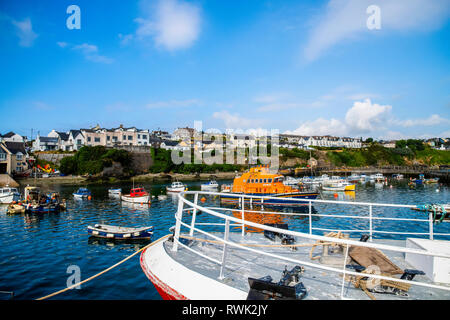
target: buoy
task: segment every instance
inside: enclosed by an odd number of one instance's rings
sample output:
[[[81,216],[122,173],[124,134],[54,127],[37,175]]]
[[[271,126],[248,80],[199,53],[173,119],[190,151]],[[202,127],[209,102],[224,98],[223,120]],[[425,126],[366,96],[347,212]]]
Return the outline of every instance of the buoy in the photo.
[[[334,193],[334,197],[337,198],[338,196],[338,194],[336,193]]]
[[[89,200],[93,199],[92,198],[89,194],[88,199]]]
[[[436,189],[436,192],[440,192],[440,190],[438,189]]]
[[[203,196],[201,199],[201,202],[205,202],[206,200],[205,196],[204,198]]]

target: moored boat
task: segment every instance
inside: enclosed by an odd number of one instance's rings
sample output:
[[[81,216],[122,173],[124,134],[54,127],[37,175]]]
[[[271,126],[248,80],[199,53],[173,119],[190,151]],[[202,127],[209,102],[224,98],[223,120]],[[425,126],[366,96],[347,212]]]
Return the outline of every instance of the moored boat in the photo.
[[[338,182],[329,182],[322,185],[322,189],[326,191],[355,191],[355,184],[350,183],[345,181],[340,181]]]
[[[86,188],[80,188],[76,191],[78,192],[73,193],[74,198],[77,199],[82,199],[87,198],[88,200],[91,196],[91,191]]]
[[[19,193],[17,188],[15,188],[9,187],[7,184],[7,186],[0,188],[0,204],[9,204],[14,202],[15,201],[19,201],[20,197],[20,193]]]
[[[122,201],[136,203],[149,203],[150,201],[150,196],[148,192],[147,193],[144,187],[137,187],[139,188],[135,188],[131,189],[129,194],[121,196]]]
[[[201,184],[201,190],[217,190],[219,188],[219,184],[214,180],[210,180],[209,182],[205,184]]]
[[[122,189],[120,188],[112,188],[108,189],[108,195],[112,197],[120,197],[121,195]]]
[[[311,199],[316,199],[319,194],[317,192],[303,191],[284,184],[284,176],[270,172],[268,167],[264,166],[258,166],[256,167],[252,167],[249,171],[244,173],[239,177],[235,178],[229,194],[221,194],[221,201],[227,203],[239,203],[240,199],[243,198],[246,203],[281,206],[286,205],[303,205],[294,199],[302,199],[306,200]],[[251,198],[240,197],[243,195],[248,195],[267,196],[268,198],[262,202],[257,200],[253,202]]]
[[[7,209],[7,213],[10,214],[18,214],[25,213],[25,207],[20,203],[12,203],[8,205]]]
[[[110,225],[100,224],[96,224],[93,226],[89,226],[87,227],[89,235],[96,237],[112,239],[121,240],[134,240],[151,239],[153,232],[153,226],[136,228],[132,227],[123,227]]]
[[[167,192],[182,192],[187,190],[187,186],[182,183],[178,181],[174,181],[173,183],[172,181],[171,187],[167,186],[166,189]]]

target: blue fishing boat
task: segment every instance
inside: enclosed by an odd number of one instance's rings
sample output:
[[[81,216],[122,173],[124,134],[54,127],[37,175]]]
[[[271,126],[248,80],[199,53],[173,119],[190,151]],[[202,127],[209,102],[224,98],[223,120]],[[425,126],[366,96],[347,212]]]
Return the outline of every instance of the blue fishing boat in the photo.
[[[55,192],[47,194],[40,194],[38,200],[31,203],[26,204],[25,208],[27,212],[38,214],[42,213],[59,212],[62,206],[60,201],[59,194]],[[65,203],[64,206],[65,208]]]
[[[78,192],[73,193],[74,198],[79,199],[87,198],[91,196],[91,192],[86,188],[80,188],[76,191]]]
[[[413,179],[412,181],[417,184],[423,184],[425,179],[424,178],[424,174],[419,174],[419,178],[417,179]]]
[[[95,224],[93,227],[88,225],[88,233],[93,236],[96,237],[112,239],[123,240],[133,240],[150,239],[153,234],[153,226],[136,228],[127,227],[123,227],[108,225],[100,224]]]

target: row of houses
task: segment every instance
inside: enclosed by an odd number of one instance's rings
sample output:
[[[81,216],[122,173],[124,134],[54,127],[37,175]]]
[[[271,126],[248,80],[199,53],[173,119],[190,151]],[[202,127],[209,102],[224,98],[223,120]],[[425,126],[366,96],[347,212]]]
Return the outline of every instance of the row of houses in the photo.
[[[126,128],[122,124],[118,128],[106,129],[97,125],[96,127],[87,129],[71,130],[67,132],[63,132],[52,130],[46,137],[38,135],[33,143],[32,150],[35,151],[49,151],[54,150],[73,151],[77,151],[83,146],[104,146],[108,147],[127,146],[145,146],[149,145],[150,138],[150,134],[149,130],[144,130],[133,127]]]
[[[304,136],[285,134],[279,134],[280,146],[289,148],[296,147],[306,149],[309,147],[329,147],[352,148],[360,148],[364,145],[361,138],[341,137],[336,137],[327,135],[325,136]]]
[[[279,147],[309,149],[313,147],[329,147],[360,148],[363,146],[362,139],[358,138],[325,136],[303,136],[284,134],[280,134],[275,141],[269,136],[258,136],[250,134],[238,133],[216,134],[221,137],[222,143],[205,140],[202,132],[197,132],[195,129],[187,127],[175,129],[173,133],[165,131],[151,131],[147,129],[139,129],[135,127],[125,127],[121,125],[117,128],[108,129],[97,126],[87,129],[71,130],[64,132],[53,130],[46,136],[37,135],[32,145],[32,151],[50,151],[54,150],[73,151],[77,151],[83,146],[104,146],[109,147],[132,146],[149,146],[171,150],[185,150],[189,148],[199,149],[200,148],[207,149],[220,147],[247,148],[255,147],[261,139],[266,139],[267,142]],[[8,133],[6,139],[16,142],[24,142],[26,138],[13,133]],[[203,141],[200,143],[193,137],[203,136]]]

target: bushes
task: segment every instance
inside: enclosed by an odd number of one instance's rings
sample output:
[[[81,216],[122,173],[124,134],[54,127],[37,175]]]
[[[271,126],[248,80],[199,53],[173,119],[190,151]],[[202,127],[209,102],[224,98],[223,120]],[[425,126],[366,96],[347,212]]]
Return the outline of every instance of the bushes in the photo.
[[[97,174],[103,171],[104,167],[111,167],[113,162],[119,162],[126,171],[128,171],[130,166],[131,158],[130,154],[125,150],[111,149],[107,149],[103,146],[96,146],[92,147],[88,146],[84,146],[73,156],[63,158],[60,163],[60,171],[64,174]]]
[[[171,150],[160,149],[156,149],[152,148],[151,152],[153,161],[153,165],[148,169],[152,173],[162,173],[160,172],[168,173],[170,172],[187,174],[200,173],[210,173],[218,171],[222,172],[239,171],[242,167],[241,165],[223,164],[216,164],[208,165],[203,163],[199,164],[188,163],[176,164],[173,163],[171,157]],[[191,155],[191,159],[194,159],[193,155]]]

